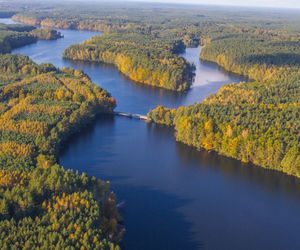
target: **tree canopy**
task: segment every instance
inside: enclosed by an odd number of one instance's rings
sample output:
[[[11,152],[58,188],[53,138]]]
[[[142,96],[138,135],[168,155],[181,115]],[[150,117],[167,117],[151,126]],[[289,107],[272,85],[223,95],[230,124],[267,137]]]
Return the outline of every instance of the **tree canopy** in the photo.
[[[42,249],[65,248],[79,249],[83,247],[87,249],[119,249],[118,243],[122,235],[122,229],[119,224],[120,217],[116,207],[116,200],[114,194],[110,192],[108,183],[70,170],[65,170],[57,164],[57,154],[63,142],[87,123],[91,121],[97,113],[106,112],[112,112],[115,106],[115,100],[104,90],[94,85],[83,72],[70,69],[57,69],[51,65],[38,65],[32,62],[28,57],[11,55],[0,55],[1,84],[0,89],[0,236],[0,244],[1,248],[31,249],[36,248]]]
[[[300,51],[298,45],[300,38],[293,34],[283,34],[254,29],[237,29],[227,28],[226,30],[216,31],[206,35],[201,42],[205,45],[201,54],[201,59],[214,62],[230,71],[247,76],[253,80],[248,83],[230,84],[221,88],[218,93],[207,98],[203,103],[176,110],[170,110],[163,107],[159,107],[149,113],[149,117],[155,122],[175,127],[177,140],[198,148],[217,151],[221,154],[238,159],[246,163],[250,162],[263,167],[278,170],[294,176],[300,177],[300,115],[300,71],[298,59]]]

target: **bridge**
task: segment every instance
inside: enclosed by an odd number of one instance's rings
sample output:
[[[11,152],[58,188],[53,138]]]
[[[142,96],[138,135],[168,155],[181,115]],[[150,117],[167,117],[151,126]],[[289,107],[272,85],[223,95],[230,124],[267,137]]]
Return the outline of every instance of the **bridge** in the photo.
[[[126,117],[133,119],[137,119],[146,121],[150,121],[146,115],[135,114],[123,112],[114,112],[113,114],[117,116],[121,116]]]

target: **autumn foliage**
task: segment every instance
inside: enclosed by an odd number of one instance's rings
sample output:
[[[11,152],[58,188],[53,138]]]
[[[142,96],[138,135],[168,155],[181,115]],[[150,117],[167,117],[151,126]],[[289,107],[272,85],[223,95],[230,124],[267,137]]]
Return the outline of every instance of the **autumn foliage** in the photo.
[[[74,45],[64,51],[64,57],[68,59],[110,63],[115,65],[121,72],[137,82],[176,91],[184,91],[188,89],[192,83],[194,75],[194,67],[188,63],[185,59],[176,55],[175,52],[182,52],[184,49],[184,44],[180,40],[174,41],[167,39],[157,39],[150,35],[143,35],[136,32],[133,33],[109,34],[92,38],[80,45]]]
[[[245,163],[252,163],[265,168],[274,169],[300,178],[300,121],[299,117],[300,111],[300,81],[299,58],[300,52],[297,37],[263,32],[262,34],[254,33],[258,30],[245,30],[228,34],[224,31],[210,34],[210,39],[206,39],[205,46],[202,51],[201,58],[207,60],[215,62],[227,70],[247,76],[254,80],[247,83],[232,84],[222,87],[216,94],[209,97],[202,103],[175,110],[159,107],[149,112],[149,117],[155,122],[175,127],[177,140],[198,148],[215,151],[223,155],[240,160]]]
[[[56,157],[62,142],[94,118],[96,114],[104,112],[112,112],[115,106],[115,101],[107,92],[93,84],[83,72],[70,69],[63,69],[59,70],[50,65],[37,65],[28,58],[23,56],[4,55],[0,57],[3,82],[0,88],[0,99],[1,105],[0,122],[0,244],[2,249],[13,248],[29,249],[38,248],[48,249],[52,248],[63,249],[67,247],[75,249],[120,249],[117,245],[122,235],[122,231],[119,222],[120,218],[116,208],[114,195],[110,193],[108,184],[95,178],[65,170],[56,164]]]

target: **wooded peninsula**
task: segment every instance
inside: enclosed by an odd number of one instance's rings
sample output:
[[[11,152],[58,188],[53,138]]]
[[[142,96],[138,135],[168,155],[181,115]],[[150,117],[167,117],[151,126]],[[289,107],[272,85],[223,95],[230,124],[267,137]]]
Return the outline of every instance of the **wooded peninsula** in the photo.
[[[6,24],[0,24],[0,53],[9,53],[13,49],[20,47],[37,42],[39,40],[53,40],[61,38],[61,34],[55,30],[49,29],[37,29],[33,26],[24,25],[18,24],[4,25]]]
[[[120,34],[110,34],[92,38],[81,45],[75,45],[67,49],[64,54],[64,58],[75,60],[82,60],[94,62],[103,62],[113,64],[124,74],[128,76],[133,80],[142,83],[172,90],[179,91],[184,91],[189,89],[192,83],[194,75],[194,66],[189,64],[185,59],[174,54],[184,51],[185,46],[182,41],[167,41],[138,33],[122,33]]]
[[[1,230],[0,239],[0,245],[5,249],[19,248],[26,249],[38,248],[47,249],[54,245],[61,249],[68,248],[119,249],[117,242],[121,239],[122,229],[119,223],[120,217],[116,207],[115,195],[109,191],[109,183],[70,170],[66,170],[57,164],[57,158],[59,150],[64,142],[88,123],[92,121],[97,114],[112,112],[116,103],[109,93],[93,84],[87,75],[82,72],[67,68],[59,69],[50,64],[37,65],[26,56],[3,54],[0,58],[0,163],[0,226]],[[31,35],[21,35],[17,38],[24,44]]]
[[[299,35],[289,34],[283,34],[279,32],[258,30],[228,29],[221,32],[217,31],[204,39],[205,46],[201,54],[201,59],[213,62],[232,72],[247,76],[253,80],[248,83],[233,84],[222,87],[217,94],[211,96],[202,103],[173,110],[162,107],[158,107],[149,113],[149,117],[155,122],[175,127],[177,140],[198,148],[215,151],[223,155],[238,159],[245,163],[250,162],[262,167],[277,170],[300,178],[300,121],[299,117],[300,111],[300,75],[299,60],[300,52],[299,48],[300,40]]]
[[[68,68],[59,69],[50,64],[36,64],[29,57],[9,54],[13,49],[42,40],[59,39],[61,35],[55,28],[101,31],[103,35],[93,37],[81,44],[76,44],[66,49],[63,55],[64,59],[114,64],[119,71],[136,82],[185,94],[191,88],[195,75],[195,66],[179,55],[189,47],[203,46],[199,59],[215,63],[226,70],[249,78],[249,82],[225,85],[215,94],[208,97],[201,103],[175,109],[159,106],[148,113],[149,119],[158,124],[174,127],[176,140],[200,150],[214,151],[222,155],[265,168],[279,171],[300,178],[300,18],[296,12],[264,14],[263,10],[238,12],[227,9],[199,8],[195,10],[191,7],[177,8],[164,5],[159,8],[147,4],[139,9],[133,4],[126,7],[107,4],[99,7],[83,3],[62,4],[22,3],[0,2],[0,18],[10,17],[14,20],[26,24],[0,25],[0,230],[0,246],[4,249],[48,249],[54,246],[58,249],[120,249],[124,230],[116,203],[116,195],[110,191],[109,183],[76,171],[67,170],[58,164],[58,155],[63,144],[73,135],[81,130],[99,114],[112,113],[117,101],[105,90],[95,85],[84,72]]]

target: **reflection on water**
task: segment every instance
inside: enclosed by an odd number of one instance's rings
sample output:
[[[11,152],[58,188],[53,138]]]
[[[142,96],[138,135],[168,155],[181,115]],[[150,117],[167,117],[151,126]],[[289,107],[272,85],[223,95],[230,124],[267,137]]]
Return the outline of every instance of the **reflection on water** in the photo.
[[[60,161],[66,168],[72,168],[112,181],[112,188],[117,194],[119,200],[125,202],[122,212],[127,232],[124,242],[124,247],[131,250],[174,249],[182,250],[203,248],[208,249],[300,249],[300,239],[298,235],[300,224],[299,212],[300,208],[300,185],[298,180],[270,171],[248,165],[244,165],[237,161],[206,152],[201,152],[175,142],[172,129],[120,117],[102,116],[93,124],[89,126],[79,135],[73,137],[61,154]],[[237,82],[242,79],[220,70],[217,66],[198,61],[200,49],[188,49],[183,56],[197,65],[197,74],[194,86],[188,93],[180,94],[135,83],[118,72],[115,67],[108,65],[66,61],[61,58],[63,50],[70,45],[84,40],[97,33],[91,32],[62,30],[65,38],[54,41],[43,41],[15,50],[14,53],[26,54],[38,62],[51,62],[59,67],[73,66],[88,73],[94,82],[111,92],[118,101],[118,110],[139,113],[144,113],[159,104],[174,107],[191,104],[202,100],[210,94],[215,93],[224,83]]]
[[[101,34],[102,33],[96,32],[85,31],[65,30],[58,30],[65,36],[61,39],[53,40],[41,40],[34,44],[28,45],[14,50],[13,53],[18,54],[28,55],[33,60],[37,63],[51,63],[58,67],[67,67],[71,66],[71,63],[65,62],[62,57],[63,53],[65,49],[73,44],[80,43],[88,39],[93,36]]]
[[[202,62],[199,61],[200,48],[188,49],[182,56],[196,65],[196,80],[192,89],[186,93],[178,93],[141,84],[132,81],[122,74],[112,65],[105,64],[69,61],[62,58],[63,50],[73,44],[80,43],[87,39],[101,33],[86,31],[64,30],[58,30],[64,35],[64,39],[59,39],[55,41],[39,41],[35,44],[30,45],[14,50],[13,54],[24,54],[30,56],[36,63],[52,63],[58,67],[72,67],[84,70],[96,84],[106,89],[117,99],[118,104],[117,111],[146,114],[151,109],[159,105],[163,105],[172,108],[189,105],[201,101],[211,94],[215,93],[224,83],[240,82],[243,78],[228,73],[219,69],[216,65]]]
[[[231,74],[223,70],[217,65],[213,63],[206,62],[200,61],[200,57],[201,47],[197,47],[199,48],[187,48],[185,53],[181,55],[185,58],[185,59],[196,66],[196,74],[194,83],[192,88],[196,88],[210,84],[210,85],[221,84],[223,85],[229,83],[242,82],[243,78],[239,76]]]
[[[0,18],[0,23],[7,24],[16,24],[16,22],[15,22],[10,18]]]
[[[79,136],[72,139],[61,155],[61,164],[103,178],[111,180],[113,189],[118,195],[119,201],[125,201],[125,206],[122,211],[127,229],[127,233],[124,244],[129,249],[196,249],[202,246],[206,249],[295,249],[300,246],[297,234],[300,223],[298,213],[300,206],[300,188],[299,181],[276,172],[242,164],[235,160],[222,157],[212,153],[201,152],[174,141],[173,132],[167,128],[119,117],[99,117],[96,123],[90,126]]]

